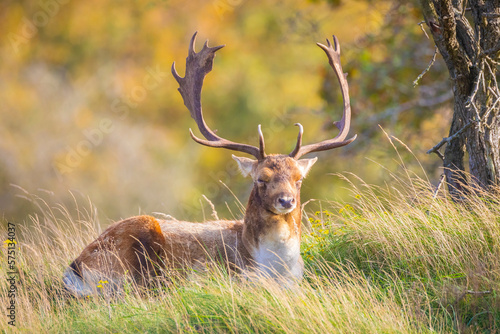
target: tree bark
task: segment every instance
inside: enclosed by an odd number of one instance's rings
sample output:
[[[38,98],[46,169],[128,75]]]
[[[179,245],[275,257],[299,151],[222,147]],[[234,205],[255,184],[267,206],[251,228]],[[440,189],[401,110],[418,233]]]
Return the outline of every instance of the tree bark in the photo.
[[[497,70],[500,59],[500,6],[496,0],[470,0],[466,3],[471,9],[463,8],[463,0],[420,0],[425,20],[430,29],[435,43],[447,66],[451,78],[454,96],[454,111],[443,159],[443,164],[447,177],[450,194],[455,198],[477,187],[485,189],[500,183],[500,92],[497,81]],[[466,151],[469,156],[468,164],[470,177],[467,176],[464,160]]]

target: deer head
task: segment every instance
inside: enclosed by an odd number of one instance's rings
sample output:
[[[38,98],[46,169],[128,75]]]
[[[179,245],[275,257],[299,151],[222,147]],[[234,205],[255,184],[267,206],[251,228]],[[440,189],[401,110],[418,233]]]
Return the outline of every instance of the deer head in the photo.
[[[293,151],[287,155],[266,155],[264,138],[259,124],[258,129],[259,147],[232,142],[219,136],[207,126],[204,120],[201,105],[201,92],[204,78],[212,69],[215,52],[225,46],[208,47],[208,40],[197,54],[194,50],[197,32],[191,38],[187,60],[185,78],[180,77],[175,69],[175,61],[172,67],[172,73],[179,84],[179,89],[185,104],[205,139],[197,138],[190,129],[190,135],[196,142],[206,146],[224,148],[249,154],[257,160],[233,156],[244,176],[250,175],[255,183],[249,203],[253,202],[262,209],[272,214],[279,215],[289,214],[300,206],[300,189],[302,180],[318,158],[298,160],[303,156],[309,153],[333,149],[344,146],[355,140],[356,136],[346,140],[350,126],[351,114],[347,81],[342,69],[340,61],[340,48],[337,38],[333,36],[333,46],[327,39],[327,45],[316,43],[320,48],[324,50],[337,77],[342,91],[344,106],[342,120],[334,123],[341,132],[335,137],[318,143],[302,146],[303,127],[298,122],[299,132],[296,145]]]

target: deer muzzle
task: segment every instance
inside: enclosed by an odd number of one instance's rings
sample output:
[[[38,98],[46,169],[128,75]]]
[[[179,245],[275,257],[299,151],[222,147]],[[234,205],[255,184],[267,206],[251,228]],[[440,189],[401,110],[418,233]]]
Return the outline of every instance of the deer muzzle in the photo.
[[[295,197],[290,194],[284,193],[280,193],[277,197],[274,204],[274,208],[277,214],[285,214],[290,212],[294,210],[296,206],[296,202]]]

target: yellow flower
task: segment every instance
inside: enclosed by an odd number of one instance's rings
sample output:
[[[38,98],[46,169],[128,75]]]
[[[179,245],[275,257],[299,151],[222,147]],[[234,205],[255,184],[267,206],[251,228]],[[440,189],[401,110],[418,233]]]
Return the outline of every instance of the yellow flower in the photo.
[[[103,284],[107,284],[109,283],[106,279],[105,281],[101,280],[98,282],[98,283],[97,287],[99,288],[103,288]]]
[[[340,235],[344,233],[344,230],[341,228],[337,229],[334,233],[334,235]]]
[[[348,204],[347,203],[344,207],[339,210],[339,213],[341,213],[346,210],[349,210],[354,213],[355,212],[352,206]]]

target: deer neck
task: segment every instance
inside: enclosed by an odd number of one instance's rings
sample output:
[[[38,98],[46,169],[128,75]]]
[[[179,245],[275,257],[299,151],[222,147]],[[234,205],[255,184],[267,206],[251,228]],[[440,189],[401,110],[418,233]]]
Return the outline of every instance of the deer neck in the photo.
[[[252,191],[248,204],[245,216],[242,239],[244,246],[251,255],[254,261],[265,266],[276,267],[274,263],[283,262],[290,268],[294,267],[299,260],[300,256],[301,218],[300,198],[297,198],[297,204],[294,210],[286,214],[276,214],[264,208],[255,188]]]

